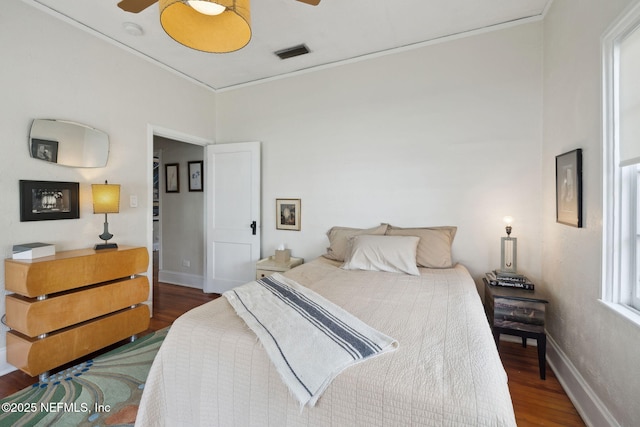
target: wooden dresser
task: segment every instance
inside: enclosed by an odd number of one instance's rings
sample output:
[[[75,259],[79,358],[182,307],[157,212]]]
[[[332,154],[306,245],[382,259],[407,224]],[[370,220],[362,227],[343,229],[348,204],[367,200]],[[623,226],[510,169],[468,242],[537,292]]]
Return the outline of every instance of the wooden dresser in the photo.
[[[149,260],[148,249],[140,247],[121,247],[117,249],[99,250],[87,249],[59,252],[54,256],[28,260],[5,259],[5,286],[7,291],[15,293],[6,296],[6,323],[11,329],[7,334],[7,361],[31,376],[39,375],[107,346],[130,337],[147,329],[150,315],[148,306],[142,303],[147,300],[149,292],[149,282],[147,277],[138,275],[147,271]]]

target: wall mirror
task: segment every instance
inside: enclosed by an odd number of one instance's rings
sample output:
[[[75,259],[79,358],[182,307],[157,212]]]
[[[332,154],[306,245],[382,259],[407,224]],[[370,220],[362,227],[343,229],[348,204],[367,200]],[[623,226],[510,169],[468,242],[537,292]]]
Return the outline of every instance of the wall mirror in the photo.
[[[37,159],[66,166],[92,168],[106,166],[109,152],[109,140],[107,134],[99,130],[77,123],[59,120],[41,119],[35,119],[31,127],[29,141],[29,150],[31,157]]]

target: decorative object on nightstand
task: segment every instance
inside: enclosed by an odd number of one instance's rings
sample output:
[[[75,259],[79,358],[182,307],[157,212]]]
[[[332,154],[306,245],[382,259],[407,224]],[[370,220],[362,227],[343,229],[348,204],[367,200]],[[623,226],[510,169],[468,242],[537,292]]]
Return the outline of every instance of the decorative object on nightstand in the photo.
[[[92,184],[93,208],[95,214],[103,214],[104,212],[105,217],[103,234],[99,236],[105,243],[95,245],[94,250],[106,249],[113,249],[118,247],[116,243],[107,243],[113,236],[108,229],[108,222],[107,213],[119,213],[120,189],[120,185],[116,184],[108,184],[106,180],[104,184]]]
[[[289,262],[291,258],[291,251],[288,249],[286,249],[284,244],[280,244],[278,248],[275,252],[275,262],[281,264],[285,264]]]
[[[497,346],[499,346],[499,339],[501,334],[513,335],[521,337],[523,347],[526,347],[526,339],[531,338],[537,340],[537,346],[540,377],[543,381],[546,377],[546,334],[544,329],[547,300],[542,297],[539,292],[510,287],[491,285],[487,278],[483,278],[485,294],[485,309],[494,337]]]
[[[494,286],[498,286],[516,288],[527,290],[534,290],[535,286],[526,276],[514,273],[504,273],[495,269],[494,271],[486,273],[485,277],[489,284]]]
[[[513,217],[509,216],[505,216],[503,221],[507,224],[505,228],[508,237],[501,237],[501,262],[500,271],[506,273],[517,273],[517,238],[511,237]]]
[[[303,258],[290,257],[287,262],[278,262],[275,256],[270,256],[270,257],[262,259],[256,263],[256,279],[260,279],[271,275],[275,273],[283,273],[299,265],[303,264],[304,260]]]

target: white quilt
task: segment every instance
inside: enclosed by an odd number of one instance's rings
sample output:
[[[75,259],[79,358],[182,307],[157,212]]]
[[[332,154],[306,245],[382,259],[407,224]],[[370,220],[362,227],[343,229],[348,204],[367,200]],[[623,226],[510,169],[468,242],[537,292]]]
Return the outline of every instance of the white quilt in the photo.
[[[396,339],[400,345],[398,349],[347,369],[334,379],[314,407],[301,410],[298,402],[289,392],[255,335],[237,315],[225,298],[220,298],[186,313],[174,323],[151,368],[136,421],[137,426],[383,426],[516,426],[515,418],[504,372],[474,283],[467,270],[459,265],[451,269],[420,269],[421,277],[394,273],[341,270],[336,262],[319,258],[288,272],[287,276],[330,300],[372,327]]]

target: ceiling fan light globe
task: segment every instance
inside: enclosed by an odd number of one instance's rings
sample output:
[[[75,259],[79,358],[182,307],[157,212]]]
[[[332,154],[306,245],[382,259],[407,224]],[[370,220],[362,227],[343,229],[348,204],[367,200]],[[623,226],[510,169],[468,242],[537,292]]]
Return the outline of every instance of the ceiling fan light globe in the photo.
[[[217,3],[211,1],[205,0],[188,0],[187,3],[194,9],[200,13],[211,16],[215,16],[223,13],[226,9],[226,7]]]
[[[251,38],[250,11],[250,0],[215,0],[216,3],[224,5],[226,9],[218,15],[208,15],[200,13],[188,4],[187,0],[159,0],[160,22],[165,32],[172,38],[183,45],[196,50],[212,53],[227,53],[236,51],[247,45]]]

